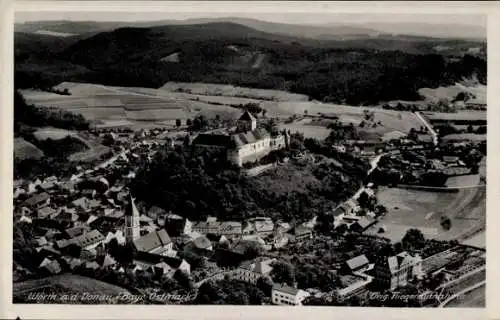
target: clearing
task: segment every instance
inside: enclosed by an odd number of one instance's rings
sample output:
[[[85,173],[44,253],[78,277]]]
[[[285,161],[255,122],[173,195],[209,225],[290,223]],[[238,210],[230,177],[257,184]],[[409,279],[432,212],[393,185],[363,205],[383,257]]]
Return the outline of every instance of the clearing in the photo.
[[[14,141],[14,158],[16,158],[21,159],[21,160],[30,158],[33,159],[39,159],[43,156],[43,152],[41,150],[31,143],[27,141],[22,138],[15,138]]]
[[[292,133],[299,132],[303,134],[305,138],[315,138],[321,140],[323,140],[328,137],[330,133],[330,129],[327,129],[326,126],[314,122],[313,119],[302,119],[302,120],[287,124],[280,124],[279,127],[280,130],[290,130]]]
[[[421,230],[425,237],[441,240],[450,240],[459,238],[472,231],[485,226],[486,212],[486,189],[484,185],[478,187],[461,189],[457,192],[433,192],[395,188],[381,188],[377,195],[379,203],[387,207],[388,212],[386,216],[382,218],[378,224],[368,230],[366,233],[380,235],[388,238],[395,242],[400,241],[408,229],[415,228]],[[444,215],[451,219],[451,229],[447,231],[440,226],[440,219]],[[387,232],[378,234],[377,232],[381,225],[386,225]]]

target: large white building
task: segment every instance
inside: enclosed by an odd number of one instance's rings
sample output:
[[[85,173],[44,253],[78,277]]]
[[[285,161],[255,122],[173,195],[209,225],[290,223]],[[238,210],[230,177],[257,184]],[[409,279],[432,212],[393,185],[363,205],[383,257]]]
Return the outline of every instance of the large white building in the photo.
[[[237,123],[237,127],[236,131],[230,134],[199,134],[193,141],[194,150],[219,150],[226,153],[228,161],[238,166],[242,166],[244,163],[256,161],[270,153],[271,151],[285,148],[288,143],[288,136],[286,133],[273,136],[265,130],[257,127],[257,122],[254,116],[250,114],[247,110],[239,119]]]
[[[306,291],[285,285],[277,285],[275,284],[272,289],[272,303],[276,305],[302,305],[303,300],[311,295]]]

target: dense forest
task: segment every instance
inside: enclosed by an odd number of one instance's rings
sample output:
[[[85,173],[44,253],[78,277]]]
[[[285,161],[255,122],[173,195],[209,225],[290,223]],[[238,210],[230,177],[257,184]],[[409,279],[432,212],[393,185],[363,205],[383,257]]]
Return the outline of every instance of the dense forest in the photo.
[[[21,88],[39,86],[50,87],[64,81],[89,82],[121,86],[136,86],[157,88],[169,81],[190,82],[210,82],[271,89],[281,89],[308,95],[313,99],[358,105],[391,100],[414,100],[419,98],[417,90],[423,87],[433,87],[452,84],[466,77],[476,76],[481,83],[486,83],[486,58],[484,54],[474,55],[465,54],[468,47],[484,47],[484,43],[420,38],[381,38],[338,41],[300,41],[296,39],[271,35],[236,25],[224,32],[220,24],[157,27],[153,28],[123,28],[103,33],[69,44],[62,50],[54,50],[51,56],[46,55],[53,43],[45,43],[41,54],[32,50],[32,41],[20,37],[16,44],[16,86]],[[458,49],[453,55],[437,53],[432,47],[444,44]],[[179,53],[179,62],[165,62],[160,59],[173,53]],[[261,63],[255,65],[256,57],[262,57]],[[135,39],[132,46],[129,39]]]
[[[140,169],[131,186],[131,191],[138,200],[170,210],[194,221],[204,220],[207,216],[215,214],[219,220],[233,220],[240,221],[251,217],[265,215],[275,219],[282,219],[286,221],[299,222],[307,220],[322,211],[327,210],[351,196],[360,185],[366,173],[366,163],[350,158],[339,158],[343,168],[334,165],[320,164],[310,173],[319,181],[317,185],[307,185],[293,186],[293,181],[286,182],[293,187],[288,192],[280,192],[267,185],[263,185],[263,181],[273,181],[278,178],[272,176],[267,179],[265,175],[257,177],[248,177],[237,168],[232,168],[211,152],[194,157],[189,148],[173,150],[167,150],[159,154],[150,165]]]

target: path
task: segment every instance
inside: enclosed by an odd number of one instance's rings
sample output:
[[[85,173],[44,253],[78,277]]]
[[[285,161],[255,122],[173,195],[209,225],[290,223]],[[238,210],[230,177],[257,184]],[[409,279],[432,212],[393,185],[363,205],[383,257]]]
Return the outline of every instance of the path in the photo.
[[[418,111],[414,113],[418,119],[422,122],[429,131],[430,132],[433,139],[434,146],[438,144],[438,136],[436,132],[428,121],[422,116],[420,112],[418,112]]]

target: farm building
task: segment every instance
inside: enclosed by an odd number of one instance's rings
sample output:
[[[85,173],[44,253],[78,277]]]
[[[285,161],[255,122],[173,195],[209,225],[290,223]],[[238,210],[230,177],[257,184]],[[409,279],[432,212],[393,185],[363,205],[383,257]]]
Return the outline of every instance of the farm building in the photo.
[[[236,131],[231,134],[199,134],[193,141],[194,150],[219,150],[226,153],[228,161],[238,166],[242,166],[244,163],[253,162],[265,156],[274,150],[285,148],[288,143],[288,136],[286,133],[277,135],[276,137],[272,137],[269,132],[257,127],[255,118],[247,111],[239,118]]]

